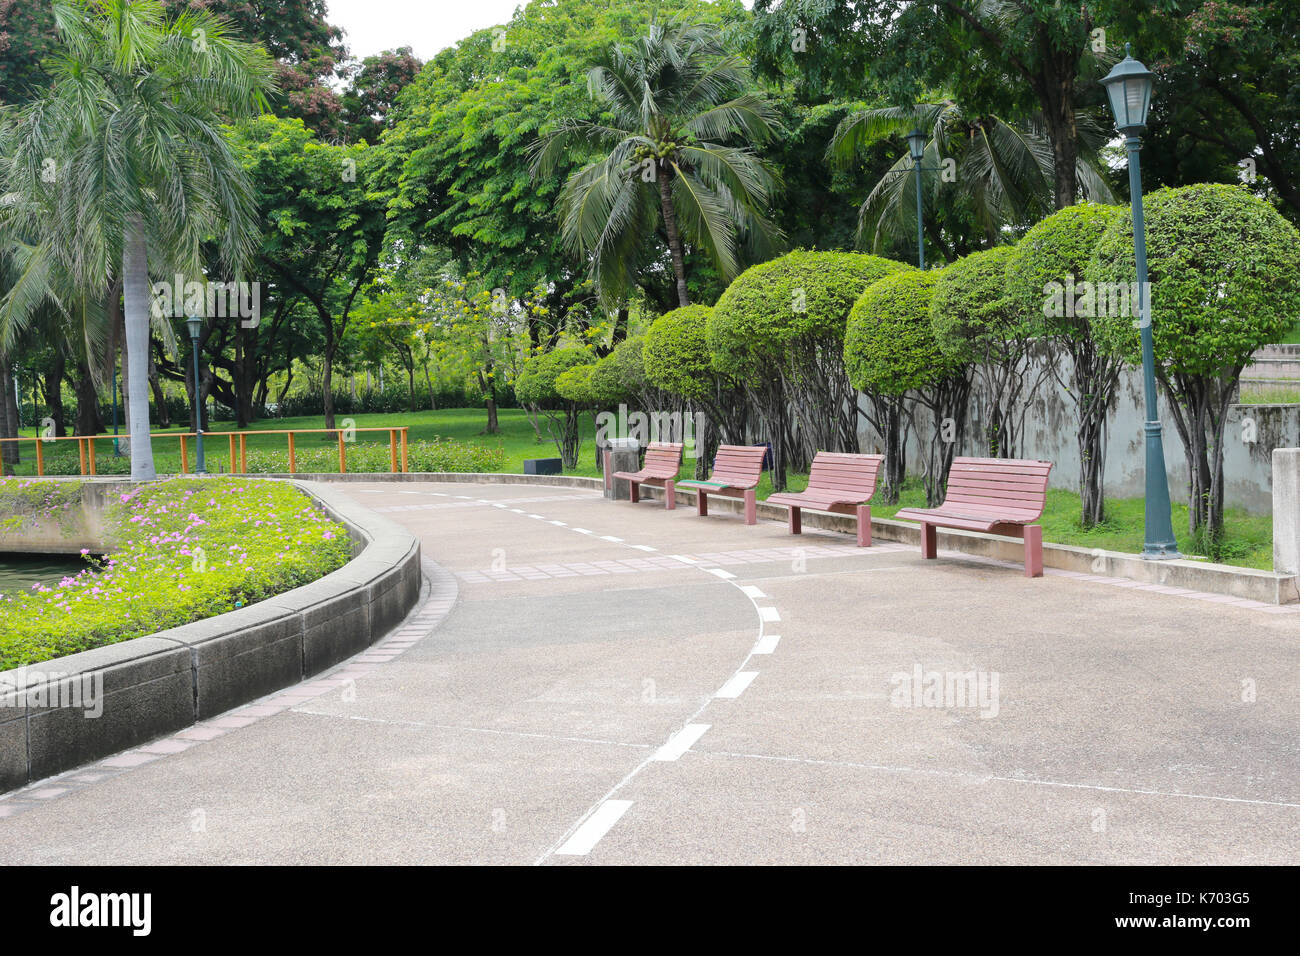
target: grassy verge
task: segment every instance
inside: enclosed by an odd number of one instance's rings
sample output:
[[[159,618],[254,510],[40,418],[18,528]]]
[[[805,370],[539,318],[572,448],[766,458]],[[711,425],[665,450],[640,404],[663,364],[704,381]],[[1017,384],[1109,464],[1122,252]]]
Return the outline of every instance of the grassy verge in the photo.
[[[106,525],[116,552],[56,585],[0,596],[0,671],[164,630],[251,604],[322,577],[346,563],[351,553],[347,536],[298,489],[273,481],[215,479],[165,481],[125,494],[107,510]],[[0,482],[0,509],[22,493],[11,482]]]

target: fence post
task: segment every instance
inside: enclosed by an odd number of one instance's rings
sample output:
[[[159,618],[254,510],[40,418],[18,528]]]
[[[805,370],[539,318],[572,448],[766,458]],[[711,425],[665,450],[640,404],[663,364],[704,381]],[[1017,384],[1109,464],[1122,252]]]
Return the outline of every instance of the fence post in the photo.
[[[408,473],[408,435],[409,427],[405,426],[401,428],[401,446],[402,468],[402,473]]]
[[[183,434],[179,436],[181,459],[181,475],[188,474],[188,462],[187,437]]]
[[[38,476],[44,476],[43,454],[42,441],[38,436],[36,443],[36,467]]]
[[[83,477],[87,475],[87,466],[85,442],[85,438],[77,438],[80,473]]]
[[[240,470],[242,475],[247,473],[246,433],[242,432],[239,435]]]
[[[292,431],[288,431],[288,444],[289,472],[291,475],[296,473],[295,437]]]
[[[1277,574],[1300,574],[1300,448],[1275,448],[1272,453],[1273,521],[1273,569]]]
[[[337,433],[338,439],[339,465],[339,473],[342,474],[346,473],[346,458],[344,436],[344,432],[340,429]]]

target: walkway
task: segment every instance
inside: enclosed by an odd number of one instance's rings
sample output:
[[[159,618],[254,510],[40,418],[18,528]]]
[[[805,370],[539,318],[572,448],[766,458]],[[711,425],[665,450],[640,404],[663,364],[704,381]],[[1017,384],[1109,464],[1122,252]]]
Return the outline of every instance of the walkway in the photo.
[[[390,639],[331,674],[165,740],[0,798],[0,863],[1293,863],[1300,859],[1300,615],[1117,586],[1079,575],[1026,580],[1016,569],[950,554],[923,565],[914,549],[888,543],[857,550],[846,536],[813,532],[793,539],[774,521],[746,528],[737,517],[607,502],[591,492],[546,486],[347,484],[348,493],[421,534],[430,567],[425,605]]]

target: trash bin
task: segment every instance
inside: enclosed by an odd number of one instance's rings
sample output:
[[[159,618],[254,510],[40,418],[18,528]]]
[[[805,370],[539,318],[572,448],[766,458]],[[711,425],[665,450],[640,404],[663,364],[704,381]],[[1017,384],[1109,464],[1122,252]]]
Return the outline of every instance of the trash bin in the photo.
[[[640,444],[637,438],[617,438],[608,440],[603,454],[604,496],[609,499],[618,500],[630,500],[630,484],[625,480],[615,480],[612,475],[616,472],[637,472],[640,468]]]

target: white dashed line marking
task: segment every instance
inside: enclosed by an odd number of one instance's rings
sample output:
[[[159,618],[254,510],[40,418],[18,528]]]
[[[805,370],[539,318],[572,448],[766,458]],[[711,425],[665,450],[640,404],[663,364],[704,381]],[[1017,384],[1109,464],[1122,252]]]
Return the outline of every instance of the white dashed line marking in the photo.
[[[622,543],[623,539],[613,536],[609,535],[605,535],[600,537],[603,540],[615,543]]]
[[[535,519],[539,519],[544,520],[544,516],[537,514],[531,514],[531,513],[526,516]]]
[[[658,549],[650,546],[637,544],[639,545],[632,545],[631,547],[638,550],[649,552],[654,552],[658,550]]]
[[[709,573],[721,579],[726,580],[734,579],[736,575],[724,569],[718,568],[703,569],[708,573]]]
[[[575,527],[571,529],[578,533],[589,535],[594,533],[588,529]]]
[[[740,590],[747,596],[754,599],[767,597],[759,588],[751,585],[747,586],[740,586]]]
[[[657,761],[674,761],[687,751],[709,730],[710,724],[688,724],[670,738],[652,758]]]
[[[718,698],[733,699],[738,698],[748,687],[758,675],[757,671],[742,672],[736,674],[719,689],[714,696]]]
[[[562,526],[560,527],[566,526],[566,522],[559,520],[551,520],[550,523],[556,526]]]
[[[670,555],[671,558],[680,562],[693,565],[699,563],[698,559],[683,555]]]
[[[555,851],[556,855],[584,856],[588,854],[632,805],[632,801],[624,800],[607,800],[580,826],[564,844]]]
[[[765,635],[756,644],[752,652],[754,654],[770,654],[774,652],[780,639],[780,635]]]
[[[779,612],[775,607],[758,607],[760,618],[763,622],[779,622],[781,619]]]

